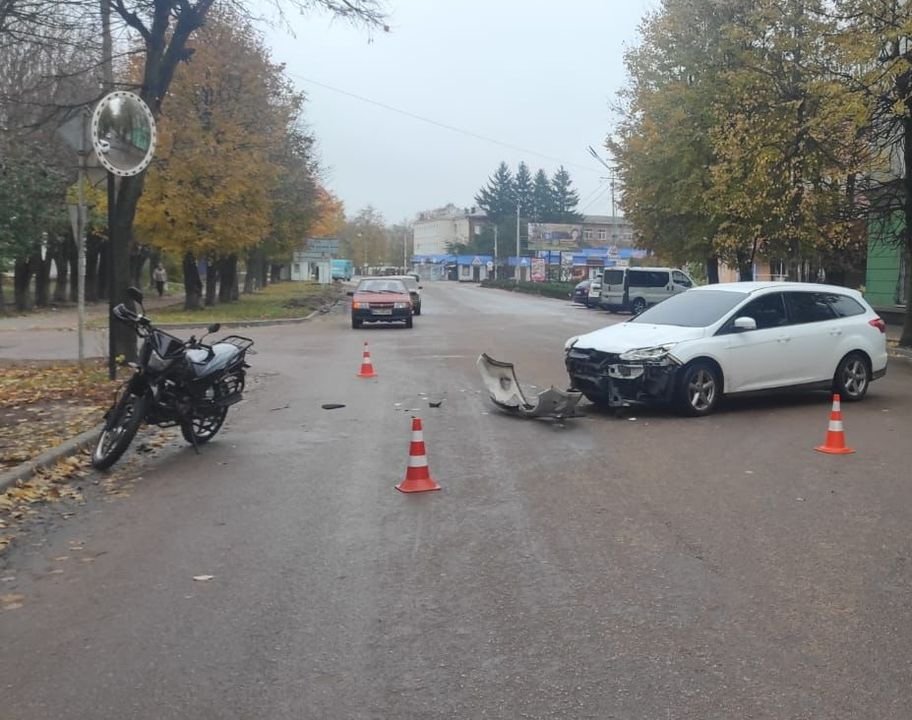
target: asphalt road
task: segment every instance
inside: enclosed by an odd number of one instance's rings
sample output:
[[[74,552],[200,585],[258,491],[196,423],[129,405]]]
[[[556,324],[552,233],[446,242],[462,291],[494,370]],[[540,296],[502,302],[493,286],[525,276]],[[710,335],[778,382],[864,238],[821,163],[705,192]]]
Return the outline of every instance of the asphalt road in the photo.
[[[912,421],[912,368],[896,362],[862,404],[843,405],[848,440],[858,453],[840,458],[812,452],[826,432],[830,398],[820,395],[735,401],[708,419],[684,419],[659,410],[618,417],[597,413],[562,424],[519,420],[496,413],[482,394],[474,363],[480,351],[515,362],[524,384],[563,387],[562,341],[613,318],[558,302],[463,286],[427,283],[424,313],[413,329],[350,329],[344,309],[305,325],[255,329],[254,384],[220,436],[198,456],[179,443],[132,459],[131,480],[118,496],[90,491],[88,503],[67,520],[45,514],[0,563],[0,593],[22,594],[21,607],[0,612],[0,715],[4,720],[77,719],[528,718],[908,720],[912,697],[912,504],[907,441]],[[411,411],[423,418],[431,472],[443,491],[407,496],[393,490],[405,473]],[[367,339],[378,379],[355,378]]]

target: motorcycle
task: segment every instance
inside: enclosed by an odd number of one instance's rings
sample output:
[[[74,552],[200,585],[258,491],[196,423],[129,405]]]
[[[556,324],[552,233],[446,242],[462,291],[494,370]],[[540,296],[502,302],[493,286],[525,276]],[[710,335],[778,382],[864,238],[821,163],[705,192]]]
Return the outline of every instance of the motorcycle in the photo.
[[[247,368],[246,354],[252,351],[253,340],[236,335],[229,335],[211,344],[204,343],[203,338],[221,329],[219,324],[210,325],[199,341],[193,336],[185,341],[156,328],[145,314],[142,292],[131,286],[127,295],[141,309],[138,313],[119,303],[112,311],[114,318],[131,326],[142,341],[137,363],[128,363],[134,373],[121,387],[112,406],[105,415],[105,425],[92,454],[92,466],[98,469],[106,469],[112,466],[128,448],[142,423],[166,427],[180,426],[183,437],[196,449],[216,436],[224,423],[229,407],[242,399]]]

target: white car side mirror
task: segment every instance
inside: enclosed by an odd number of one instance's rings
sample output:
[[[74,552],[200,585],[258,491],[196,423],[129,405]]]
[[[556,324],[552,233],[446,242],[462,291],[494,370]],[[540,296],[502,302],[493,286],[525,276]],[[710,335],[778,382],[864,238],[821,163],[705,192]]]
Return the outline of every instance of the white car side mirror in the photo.
[[[751,331],[757,329],[757,324],[755,319],[747,316],[743,316],[735,319],[734,324],[734,330],[737,332]]]

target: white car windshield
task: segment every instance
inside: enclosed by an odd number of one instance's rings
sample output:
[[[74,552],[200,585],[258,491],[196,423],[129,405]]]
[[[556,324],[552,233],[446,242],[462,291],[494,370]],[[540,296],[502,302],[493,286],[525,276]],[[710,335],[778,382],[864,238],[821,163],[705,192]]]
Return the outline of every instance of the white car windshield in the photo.
[[[670,297],[633,318],[628,322],[658,325],[669,325],[687,327],[707,327],[721,319],[748,296],[747,293],[712,290],[699,290],[684,292]]]

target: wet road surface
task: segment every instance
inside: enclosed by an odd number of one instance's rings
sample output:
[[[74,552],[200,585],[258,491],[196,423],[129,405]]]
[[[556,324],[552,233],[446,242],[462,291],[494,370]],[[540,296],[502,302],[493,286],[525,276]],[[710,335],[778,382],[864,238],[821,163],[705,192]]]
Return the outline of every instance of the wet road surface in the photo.
[[[0,560],[0,592],[22,595],[21,607],[0,612],[0,718],[20,720],[43,718],[693,718],[851,718],[907,720],[912,696],[912,540],[908,435],[912,422],[912,370],[896,361],[863,403],[843,406],[851,457],[814,454],[826,431],[830,399],[824,394],[733,401],[712,418],[686,419],[656,410],[615,417],[588,408],[588,417],[561,423],[524,421],[498,414],[483,396],[474,363],[480,351],[515,363],[525,385],[565,387],[561,347],[565,338],[622,318],[553,301],[458,285],[425,283],[424,311],[413,328],[350,329],[344,309],[304,325],[250,330],[258,345],[248,399],[231,411],[226,429],[198,455],[178,442],[150,455],[132,455],[127,493],[94,496],[69,519],[47,518]],[[432,475],[443,491],[405,497],[392,488],[405,473],[411,413],[422,416]],[[364,340],[369,343],[377,379],[356,379]]]

